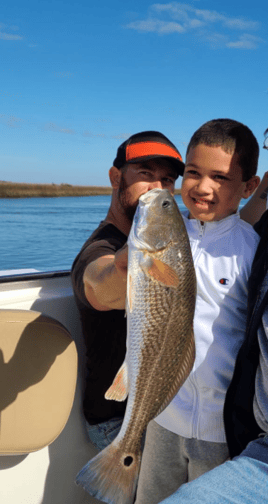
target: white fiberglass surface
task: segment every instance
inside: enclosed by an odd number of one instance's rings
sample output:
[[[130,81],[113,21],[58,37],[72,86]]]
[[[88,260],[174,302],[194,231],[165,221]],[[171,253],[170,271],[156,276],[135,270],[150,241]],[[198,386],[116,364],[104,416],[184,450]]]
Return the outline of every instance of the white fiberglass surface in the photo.
[[[82,406],[85,369],[85,351],[78,314],[74,300],[69,276],[23,282],[21,281],[0,284],[0,309],[12,309],[35,310],[58,320],[68,329],[76,344],[79,356],[78,377],[76,391],[72,411],[65,427],[57,439],[50,445],[34,453],[22,455],[0,456],[0,504],[93,504],[98,502],[74,483],[76,475],[86,462],[96,454],[96,450],[91,444],[87,436]]]

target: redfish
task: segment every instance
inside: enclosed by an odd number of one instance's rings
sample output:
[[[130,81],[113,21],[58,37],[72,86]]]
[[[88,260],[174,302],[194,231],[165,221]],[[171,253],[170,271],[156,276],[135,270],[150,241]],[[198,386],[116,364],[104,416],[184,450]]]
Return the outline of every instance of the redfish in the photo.
[[[88,463],[78,475],[77,480],[90,494],[102,501],[112,504],[133,504],[141,460],[141,442],[143,434],[149,422],[167,407],[188,376],[193,366],[195,354],[193,328],[196,288],[195,274],[187,232],[176,202],[167,189],[153,189],[140,197],[128,240],[127,316],[127,350],[126,357],[111,386],[105,394],[106,399],[122,401],[128,396],[126,411],[121,429],[115,440]]]

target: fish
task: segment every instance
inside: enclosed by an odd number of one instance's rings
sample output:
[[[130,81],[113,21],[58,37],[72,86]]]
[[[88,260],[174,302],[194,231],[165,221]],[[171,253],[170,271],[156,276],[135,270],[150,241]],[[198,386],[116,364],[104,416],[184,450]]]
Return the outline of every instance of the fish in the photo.
[[[87,463],[77,476],[76,483],[82,486],[87,492],[101,501],[111,504],[133,504],[140,468],[143,436],[149,422],[163,411],[171,401],[190,373],[195,359],[195,350],[193,328],[196,292],[196,278],[188,236],[183,220],[175,200],[168,190],[157,188],[147,192],[140,197],[128,239],[127,299],[126,303],[127,325],[127,346],[126,357],[113,382],[105,394],[107,400],[123,401],[128,397],[124,419],[119,433],[112,443]]]

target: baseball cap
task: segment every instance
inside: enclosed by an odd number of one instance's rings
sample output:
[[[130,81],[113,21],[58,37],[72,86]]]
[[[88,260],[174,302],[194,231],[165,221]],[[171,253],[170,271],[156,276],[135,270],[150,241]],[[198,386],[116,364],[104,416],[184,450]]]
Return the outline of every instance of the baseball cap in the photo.
[[[127,140],[120,145],[117,151],[117,155],[113,163],[113,165],[119,169],[126,164],[131,163],[138,163],[157,158],[166,158],[171,161],[178,175],[183,175],[185,165],[182,160],[182,157],[175,145],[165,136],[161,133],[156,131],[147,131],[139,133],[133,135]]]

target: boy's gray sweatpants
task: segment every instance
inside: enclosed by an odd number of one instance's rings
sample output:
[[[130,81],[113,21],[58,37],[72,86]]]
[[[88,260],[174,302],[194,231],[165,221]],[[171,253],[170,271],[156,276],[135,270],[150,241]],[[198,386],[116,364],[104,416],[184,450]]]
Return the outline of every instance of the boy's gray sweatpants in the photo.
[[[151,421],[148,426],[146,436],[145,446],[143,454],[135,504],[157,504],[177,490],[182,484],[195,479],[199,476],[226,461],[229,457],[229,451],[226,443],[219,443],[185,438],[165,429],[154,421]]]

